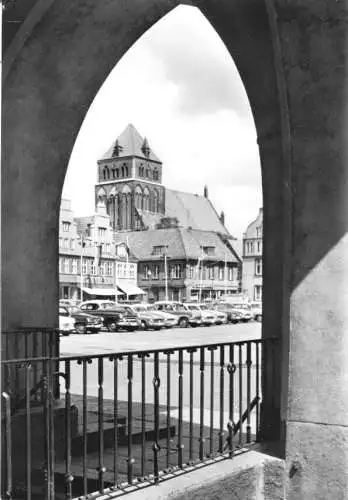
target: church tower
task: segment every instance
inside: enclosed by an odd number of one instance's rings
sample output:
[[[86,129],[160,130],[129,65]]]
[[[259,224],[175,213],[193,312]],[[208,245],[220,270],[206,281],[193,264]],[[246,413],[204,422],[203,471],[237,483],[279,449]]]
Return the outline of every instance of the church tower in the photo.
[[[95,187],[96,206],[100,200],[105,203],[113,229],[120,231],[130,231],[146,229],[156,224],[165,213],[165,189],[162,183],[162,163],[152,150],[147,139],[142,137],[133,125],[129,124],[121,134],[112,144],[108,150],[98,162],[98,170],[97,183]]]

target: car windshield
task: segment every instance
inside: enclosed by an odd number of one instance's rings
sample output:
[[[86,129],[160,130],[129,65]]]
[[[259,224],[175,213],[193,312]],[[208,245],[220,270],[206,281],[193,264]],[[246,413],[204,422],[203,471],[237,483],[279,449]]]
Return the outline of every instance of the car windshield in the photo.
[[[145,312],[147,311],[146,307],[142,306],[135,306],[134,309],[134,311],[139,312]]]
[[[199,307],[195,305],[188,305],[188,308],[191,310],[199,310]]]
[[[147,308],[143,307],[149,311],[157,311],[156,307],[154,306],[148,306]]]
[[[64,307],[60,307],[59,310],[59,314],[63,316],[65,316],[69,315],[69,314],[68,310]]]
[[[75,314],[81,313],[81,309],[75,306],[71,306],[69,309],[69,312]]]
[[[199,306],[201,310],[208,310],[208,307],[204,305],[201,305]]]

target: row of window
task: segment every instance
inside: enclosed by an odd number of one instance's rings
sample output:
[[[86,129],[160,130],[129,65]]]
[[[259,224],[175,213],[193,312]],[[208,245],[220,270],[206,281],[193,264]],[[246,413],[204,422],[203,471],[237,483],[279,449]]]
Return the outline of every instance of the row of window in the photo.
[[[145,168],[144,166],[140,166],[138,169],[138,176],[141,177],[151,179],[155,181],[158,181],[159,179],[159,171],[156,169],[153,170],[149,168]]]
[[[101,262],[97,267],[94,259],[83,259],[82,268],[82,275],[108,276],[110,277],[114,276],[114,261]],[[66,274],[80,274],[80,260],[75,258],[66,258],[60,257],[59,262],[59,272]],[[125,278],[134,279],[136,276],[136,264],[132,263],[117,263],[117,278]]]
[[[103,171],[103,179],[106,180],[110,180],[110,178],[115,179],[129,177],[129,170],[128,166],[125,164],[118,168],[116,167],[112,167],[110,172],[110,168],[108,166],[104,166]]]
[[[262,276],[263,271],[262,266],[262,260],[261,258],[257,258],[256,260],[255,258],[255,275],[258,276]]]
[[[255,285],[254,288],[254,300],[257,301],[261,301],[262,299],[262,285]]]
[[[63,249],[75,250],[76,246],[76,241],[75,239],[64,238],[60,237],[59,240],[59,247]],[[105,254],[110,255],[111,249],[111,244],[109,243],[103,243],[101,244],[102,248],[102,254]],[[94,246],[92,241],[90,240],[85,240],[84,243],[84,249],[86,246],[90,247]],[[77,240],[79,244],[80,246],[80,240]]]
[[[259,241],[247,241],[246,240],[244,249],[245,255],[257,253],[260,254],[262,253],[262,242],[261,240]]]
[[[236,281],[238,278],[238,271],[236,267],[228,267],[225,271],[225,267],[221,266],[210,266],[192,265],[188,265],[186,269],[186,277],[189,279],[200,279],[204,280],[208,279],[215,280],[215,279],[220,280]],[[150,267],[149,265],[144,265],[143,268],[142,278],[146,280],[149,279],[159,279],[160,272],[160,268],[159,264],[155,264]],[[181,264],[176,264],[168,266],[168,276],[172,279],[177,279],[184,278],[184,273],[185,267]],[[162,270],[163,272],[163,265]]]

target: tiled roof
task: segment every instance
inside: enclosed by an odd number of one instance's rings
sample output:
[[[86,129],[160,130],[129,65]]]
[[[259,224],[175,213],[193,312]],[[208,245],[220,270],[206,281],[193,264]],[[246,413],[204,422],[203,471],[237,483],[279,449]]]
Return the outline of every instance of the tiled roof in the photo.
[[[126,156],[137,156],[161,163],[161,160],[158,158],[149,145],[147,140],[143,138],[132,124],[129,124],[125,129],[119,136],[111,145],[104,155],[102,156],[101,160],[109,159],[116,156],[116,150],[118,150],[118,157],[122,158]],[[145,154],[145,151],[149,146],[149,154],[148,158]]]
[[[229,233],[225,226],[222,224],[216,211],[210,200],[206,197],[195,194],[168,189],[166,189],[166,211],[165,215],[169,217],[177,217],[179,220],[179,225],[183,227],[206,231],[218,232],[229,236]]]
[[[155,246],[167,246],[167,255],[173,259],[191,259],[195,260],[202,256],[201,246],[214,247],[215,251],[213,256],[204,256],[205,260],[223,261],[232,262],[237,262],[237,259],[216,233],[212,232],[193,230],[182,228],[171,228],[167,229],[162,229],[142,231],[137,231],[117,234],[117,241],[124,241],[128,238],[129,247],[131,251],[138,260],[158,260],[160,257],[153,254],[153,250]]]

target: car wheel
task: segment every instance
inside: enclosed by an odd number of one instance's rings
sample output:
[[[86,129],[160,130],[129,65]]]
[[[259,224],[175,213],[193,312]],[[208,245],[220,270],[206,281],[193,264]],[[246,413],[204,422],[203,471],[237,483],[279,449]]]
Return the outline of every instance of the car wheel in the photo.
[[[107,324],[108,331],[113,332],[117,332],[117,324],[115,322],[111,322]]]
[[[188,326],[188,322],[187,318],[183,318],[185,317],[181,318],[180,319],[178,323],[178,326],[181,328],[187,328]]]
[[[147,325],[145,321],[142,320],[141,323],[141,328],[142,330],[146,330],[147,329]]]
[[[86,334],[87,332],[87,330],[86,325],[82,324],[76,324],[75,327],[78,334]]]

